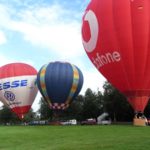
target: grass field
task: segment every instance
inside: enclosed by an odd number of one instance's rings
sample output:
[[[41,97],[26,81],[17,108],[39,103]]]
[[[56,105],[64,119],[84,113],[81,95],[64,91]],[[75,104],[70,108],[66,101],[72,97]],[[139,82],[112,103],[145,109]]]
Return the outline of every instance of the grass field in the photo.
[[[113,125],[109,126],[0,126],[0,150],[146,150],[150,149],[150,127],[138,127],[127,125]]]

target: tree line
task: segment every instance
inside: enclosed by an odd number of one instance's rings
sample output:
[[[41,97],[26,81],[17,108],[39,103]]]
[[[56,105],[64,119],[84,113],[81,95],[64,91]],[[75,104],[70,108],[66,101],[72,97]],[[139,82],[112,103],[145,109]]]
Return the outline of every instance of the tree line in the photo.
[[[91,90],[89,87],[86,91],[84,95],[78,95],[75,99],[71,104],[69,108],[63,111],[56,111],[49,109],[48,105],[47,104],[42,97],[39,104],[41,106],[37,112],[33,112],[32,108],[30,111],[25,117],[23,121],[26,122],[30,122],[34,120],[45,120],[52,121],[57,119],[60,120],[64,120],[75,119],[79,121],[81,121],[90,118],[95,118],[95,119],[104,112],[107,112],[112,121],[121,121],[123,122],[132,121],[134,116],[134,112],[132,108],[128,102],[127,101],[126,97],[122,94],[108,82],[105,82],[103,86],[103,92],[102,92],[98,90],[96,92]],[[0,111],[0,122],[1,124],[12,123],[19,123],[21,122],[15,114],[10,111],[7,107],[3,106]],[[144,111],[146,117],[149,117],[150,113],[150,104],[149,102],[146,108],[145,109],[145,113]]]

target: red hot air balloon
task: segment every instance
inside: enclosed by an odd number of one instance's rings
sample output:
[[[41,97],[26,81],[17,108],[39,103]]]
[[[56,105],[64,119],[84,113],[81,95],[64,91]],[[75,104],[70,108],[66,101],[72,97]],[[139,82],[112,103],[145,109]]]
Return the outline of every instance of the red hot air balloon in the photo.
[[[12,112],[16,113],[19,118],[22,119],[23,119],[25,114],[29,111],[34,100],[38,90],[36,84],[35,84],[37,73],[37,71],[31,66],[27,64],[21,63],[12,63],[2,66],[0,69],[0,99],[4,104],[10,108]]]
[[[150,36],[149,32],[150,30],[150,0],[91,0],[87,8],[83,17],[82,32],[82,37],[83,45],[87,54],[93,63],[96,67],[106,78],[110,82],[123,93],[127,96],[129,102],[133,107],[136,112],[143,112],[145,107],[147,104],[150,94]]]

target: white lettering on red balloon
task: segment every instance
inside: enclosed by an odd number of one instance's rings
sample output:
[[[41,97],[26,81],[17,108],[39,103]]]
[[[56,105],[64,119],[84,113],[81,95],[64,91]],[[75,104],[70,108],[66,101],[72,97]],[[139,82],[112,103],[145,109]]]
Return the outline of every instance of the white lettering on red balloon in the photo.
[[[92,57],[92,61],[97,68],[98,69],[103,66],[107,64],[118,62],[121,60],[121,56],[119,52],[117,51],[115,51],[111,53],[110,52],[104,53],[106,54],[101,55],[98,53],[97,52],[95,57]]]

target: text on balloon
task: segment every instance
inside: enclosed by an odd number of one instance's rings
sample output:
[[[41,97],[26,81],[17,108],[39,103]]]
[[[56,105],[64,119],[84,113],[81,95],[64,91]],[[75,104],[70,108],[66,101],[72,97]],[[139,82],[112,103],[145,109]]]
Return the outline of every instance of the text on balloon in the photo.
[[[17,81],[8,82],[0,83],[0,90],[12,88],[23,87],[27,86],[28,81],[26,80],[15,80]]]

